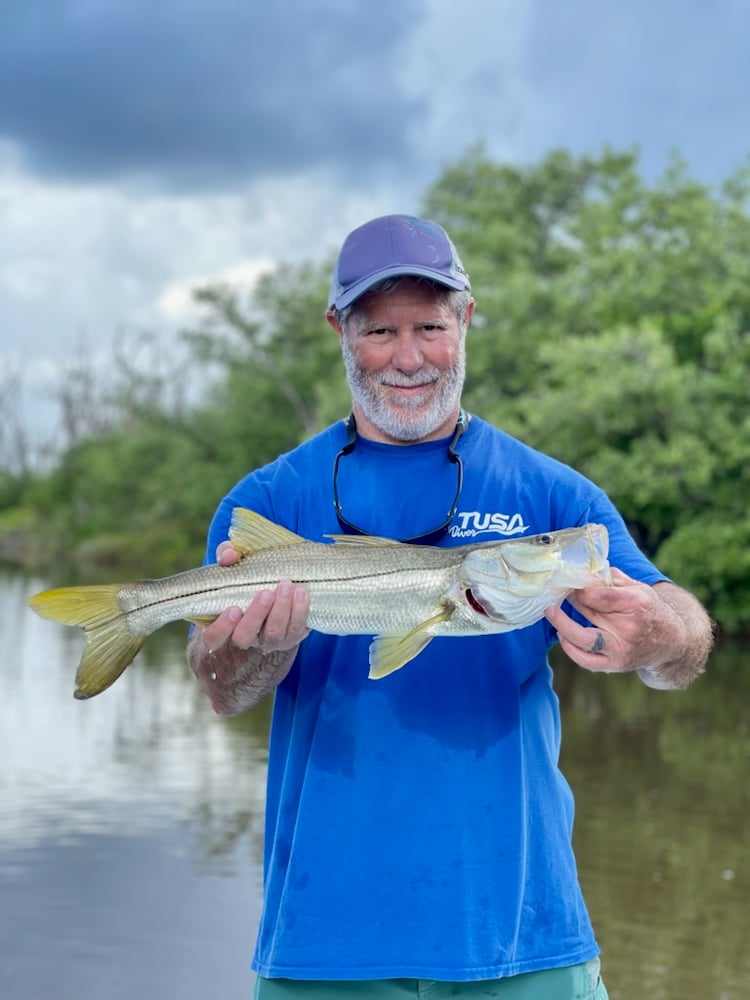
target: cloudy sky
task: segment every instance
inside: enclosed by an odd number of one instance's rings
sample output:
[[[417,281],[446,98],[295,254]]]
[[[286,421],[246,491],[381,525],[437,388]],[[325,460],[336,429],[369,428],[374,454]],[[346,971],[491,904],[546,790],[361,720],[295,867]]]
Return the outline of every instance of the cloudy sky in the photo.
[[[741,165],[750,153],[750,60],[746,55],[750,12],[746,0],[440,0],[55,0],[4,0],[0,7],[0,365],[23,376],[33,408],[61,363],[81,345],[111,344],[112,338],[146,328],[165,338],[187,321],[192,285],[213,279],[247,280],[280,260],[323,259],[352,227],[379,213],[418,210],[424,188],[471,144],[481,140],[493,155],[518,163],[534,161],[555,145],[595,154],[607,143],[619,148],[640,147],[644,170],[658,175],[672,150],[684,156],[694,177],[718,183]]]

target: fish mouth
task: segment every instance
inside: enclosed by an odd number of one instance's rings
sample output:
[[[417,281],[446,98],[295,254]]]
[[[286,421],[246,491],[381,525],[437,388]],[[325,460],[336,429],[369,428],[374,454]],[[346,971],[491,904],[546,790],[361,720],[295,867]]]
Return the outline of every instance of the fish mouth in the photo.
[[[607,562],[609,543],[608,534],[604,525],[592,524],[589,531],[566,549],[563,556],[574,572],[592,576],[600,576],[609,582],[609,569]]]

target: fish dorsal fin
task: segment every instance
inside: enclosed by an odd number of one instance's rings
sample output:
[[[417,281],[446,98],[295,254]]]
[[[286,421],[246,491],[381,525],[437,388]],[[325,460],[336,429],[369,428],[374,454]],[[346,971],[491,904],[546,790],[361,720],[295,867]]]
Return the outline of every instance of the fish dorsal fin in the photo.
[[[404,543],[395,540],[383,537],[370,535],[327,534],[323,536],[338,545],[376,546],[380,547],[387,545],[399,546]]]
[[[300,536],[254,512],[245,508],[238,507],[233,510],[229,536],[235,550],[243,556],[256,551],[299,543],[303,540]]]

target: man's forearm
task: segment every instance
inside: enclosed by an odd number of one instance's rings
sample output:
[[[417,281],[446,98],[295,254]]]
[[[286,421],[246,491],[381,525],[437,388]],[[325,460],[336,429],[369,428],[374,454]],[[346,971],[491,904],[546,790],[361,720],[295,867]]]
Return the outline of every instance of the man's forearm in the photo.
[[[230,641],[217,650],[209,650],[203,642],[202,628],[197,627],[188,645],[188,662],[216,713],[224,715],[237,715],[253,707],[278,686],[288,673],[296,656],[297,648],[266,653],[258,648],[241,649]]]
[[[682,624],[682,635],[679,642],[672,642],[672,655],[665,662],[653,665],[643,665],[640,674],[646,684],[651,679],[655,687],[685,688],[703,672],[713,646],[714,634],[711,620],[698,600],[687,591],[670,583],[657,583],[654,588],[661,598],[670,607]]]

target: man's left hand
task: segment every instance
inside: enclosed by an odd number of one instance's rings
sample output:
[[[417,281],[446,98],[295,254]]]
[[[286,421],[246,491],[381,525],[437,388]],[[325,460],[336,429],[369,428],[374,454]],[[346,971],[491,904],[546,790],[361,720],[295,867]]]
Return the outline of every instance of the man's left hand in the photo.
[[[591,626],[580,625],[559,607],[548,608],[544,614],[557,631],[560,644],[565,653],[580,666],[593,671],[624,672],[648,665],[656,667],[672,658],[675,646],[681,640],[682,621],[670,604],[660,596],[658,588],[669,584],[650,586],[634,580],[618,569],[612,568],[613,586],[595,584],[572,592],[568,599],[573,606],[591,622]]]

